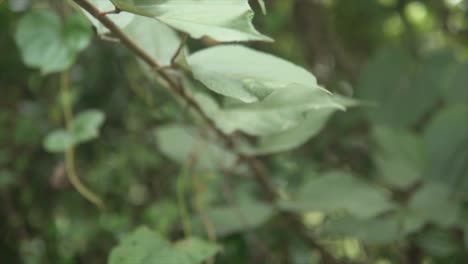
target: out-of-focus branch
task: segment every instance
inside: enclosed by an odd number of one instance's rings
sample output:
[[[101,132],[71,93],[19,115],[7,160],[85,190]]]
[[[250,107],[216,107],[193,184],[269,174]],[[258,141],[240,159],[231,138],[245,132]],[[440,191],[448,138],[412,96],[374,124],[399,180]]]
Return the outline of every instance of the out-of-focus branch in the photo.
[[[81,181],[76,171],[75,158],[75,153],[74,146],[70,146],[65,152],[65,161],[67,176],[69,180],[73,186],[82,196],[102,210],[106,209],[105,208],[104,202],[94,193],[85,186]],[[73,118],[72,108],[70,100],[71,95],[69,89],[69,77],[68,72],[63,72],[60,77],[60,86],[61,92],[63,99],[63,111],[66,127],[69,132],[72,128],[72,124]]]

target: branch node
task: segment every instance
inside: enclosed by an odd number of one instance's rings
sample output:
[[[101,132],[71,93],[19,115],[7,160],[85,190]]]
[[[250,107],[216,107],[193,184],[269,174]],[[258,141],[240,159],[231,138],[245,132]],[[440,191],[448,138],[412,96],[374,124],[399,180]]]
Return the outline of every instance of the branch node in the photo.
[[[177,63],[177,59],[185,46],[187,39],[187,34],[183,33],[181,37],[181,40],[179,45],[176,51],[172,57],[170,63],[173,68],[177,68],[179,66]]]
[[[122,10],[116,7],[112,10],[101,12],[97,15],[100,17],[106,16],[112,14],[119,14]]]

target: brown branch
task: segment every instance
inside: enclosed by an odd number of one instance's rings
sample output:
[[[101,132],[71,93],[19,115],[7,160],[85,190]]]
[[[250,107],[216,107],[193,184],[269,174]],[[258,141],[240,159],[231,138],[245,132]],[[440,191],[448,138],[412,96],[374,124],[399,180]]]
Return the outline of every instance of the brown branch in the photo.
[[[267,199],[272,203],[276,201],[279,197],[277,190],[274,184],[270,179],[262,163],[255,158],[239,153],[235,148],[235,141],[218,128],[212,119],[203,111],[201,107],[185,90],[179,83],[172,79],[166,71],[166,67],[163,67],[124,33],[117,25],[106,16],[102,16],[102,12],[87,0],[72,0],[77,4],[98,20],[101,23],[127,48],[154,70],[167,84],[166,88],[180,97],[188,106],[194,110],[223,141],[227,148],[238,155],[241,161],[245,162],[253,174],[254,178],[265,194]],[[325,264],[333,264],[338,262],[324,247],[319,245],[317,241],[309,236],[307,232],[302,232],[307,229],[303,226],[302,221],[298,220],[299,229],[295,229],[300,237],[302,237],[312,248],[316,248],[321,254]],[[290,215],[285,215],[287,221],[290,221]],[[296,215],[293,219],[300,219]]]
[[[170,61],[171,66],[176,66],[176,61],[178,58],[178,57],[184,48],[187,41],[188,35],[184,33],[181,38],[180,44],[179,45],[176,51],[172,57]]]

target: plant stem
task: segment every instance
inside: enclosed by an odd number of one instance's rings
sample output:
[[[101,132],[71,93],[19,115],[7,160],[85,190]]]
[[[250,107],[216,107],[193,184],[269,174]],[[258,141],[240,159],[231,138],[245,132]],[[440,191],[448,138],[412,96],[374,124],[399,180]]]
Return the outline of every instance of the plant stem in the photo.
[[[189,164],[187,164],[182,167],[179,175],[176,182],[176,189],[177,199],[181,220],[182,225],[185,237],[190,237],[192,233],[192,229],[191,224],[190,217],[185,199],[185,195],[187,188],[187,184],[188,178],[190,171]]]
[[[105,206],[102,200],[95,194],[86,187],[81,181],[78,176],[76,171],[75,158],[74,146],[70,146],[65,152],[65,156],[66,174],[69,180],[75,189],[86,199],[98,207],[99,209],[104,210]],[[68,72],[63,72],[60,76],[60,85],[64,117],[65,121],[66,129],[70,132],[72,128],[73,114],[72,106],[71,101],[71,95],[69,86],[69,76]]]

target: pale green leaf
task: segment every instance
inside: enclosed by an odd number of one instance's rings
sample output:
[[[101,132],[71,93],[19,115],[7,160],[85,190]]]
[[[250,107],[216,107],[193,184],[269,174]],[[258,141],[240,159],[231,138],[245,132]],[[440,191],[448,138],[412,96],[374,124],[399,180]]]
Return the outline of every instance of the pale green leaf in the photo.
[[[89,44],[91,40],[90,27],[88,22],[81,16],[77,14],[74,14],[67,17],[64,27],[63,32],[63,39],[70,51],[76,54],[80,51],[85,49]]]
[[[48,151],[53,153],[60,152],[64,152],[68,149],[74,145],[74,140],[72,135],[66,131],[64,130],[58,130],[53,132],[48,135],[47,136],[44,141],[44,148]]]
[[[154,18],[176,29],[187,33],[194,38],[200,38],[207,36],[219,41],[251,41],[255,40],[264,41],[271,41],[271,39],[259,33],[252,25],[253,12],[250,7],[247,0],[167,0],[163,1],[159,0],[112,0],[113,3],[122,10],[140,15]]]
[[[196,264],[200,264],[205,261],[214,256],[221,248],[215,244],[207,242],[198,238],[194,237],[189,237],[189,238],[179,241],[175,244],[175,248],[180,252],[185,253],[190,259],[191,263]]]
[[[388,125],[395,127],[407,127],[415,124],[436,105],[440,88],[445,70],[451,62],[450,57],[445,53],[437,52],[424,57],[419,61],[414,60],[406,50],[386,48],[377,53],[375,57],[371,59],[363,71],[357,89],[357,97],[366,101],[375,102],[377,107],[367,108],[367,113],[370,119],[375,123]]]
[[[390,218],[376,219],[367,219],[363,220],[348,216],[344,216],[331,219],[325,223],[321,231],[323,235],[340,236],[355,238],[374,245],[379,245],[391,243],[401,238],[403,234],[400,228],[400,223],[394,219]]]
[[[279,133],[260,138],[259,143],[253,148],[246,150],[246,153],[256,155],[261,155],[289,151],[302,145],[319,132],[324,126],[335,110],[333,109],[323,109],[321,110],[311,111],[307,113],[304,121],[297,126]]]
[[[39,68],[43,74],[63,71],[70,67],[75,61],[78,54],[83,49],[89,44],[91,37],[91,30],[87,23],[77,14],[72,15],[66,20],[65,25],[61,24],[59,17],[50,11],[44,10],[34,10],[22,17],[19,22],[15,37],[17,43],[20,49],[24,63],[28,66],[32,67]]]
[[[452,66],[448,72],[447,77],[446,75],[445,81],[442,87],[442,94],[447,102],[452,103],[468,103],[468,90],[467,86],[468,80],[468,64],[459,64],[457,63]]]
[[[123,239],[119,245],[111,251],[108,262],[110,264],[158,264],[162,263],[173,264],[194,264],[186,254],[182,254],[171,246],[165,239],[158,234],[145,227],[143,227],[138,229],[133,233]]]
[[[135,15],[130,13],[125,12],[121,12],[117,14],[109,14],[106,16],[120,28],[123,28],[129,24],[134,19]],[[114,4],[109,0],[89,0],[96,8],[102,12],[106,12],[114,10],[115,8]],[[109,30],[103,25],[94,17],[84,10],[81,10],[91,22],[96,29],[98,34],[104,34],[109,33]]]
[[[426,153],[423,140],[419,137],[406,131],[388,128],[388,127],[379,126],[374,129],[374,136],[378,144],[379,150],[375,158],[379,172],[379,174],[386,183],[398,188],[407,188],[423,177],[426,164]]]
[[[149,18],[137,16],[131,21],[131,23],[124,28],[124,32],[130,37],[148,54],[162,65],[169,65],[173,56],[176,52],[180,44],[180,38],[174,30],[159,22]]]
[[[99,135],[99,129],[103,123],[105,119],[105,115],[101,111],[95,110],[87,110],[80,113],[76,116],[72,122],[72,133],[73,139],[75,143],[80,143],[85,142],[98,137]]]
[[[424,133],[424,138],[428,151],[429,159],[428,163],[429,167],[426,173],[426,177],[440,181],[455,189],[465,189],[468,185],[468,167],[465,165],[468,164],[468,149],[466,145],[468,141],[468,106],[462,104],[458,105],[453,105],[439,112],[433,119],[427,127]]]
[[[233,166],[236,160],[236,156],[228,151],[212,142],[208,139],[201,136],[200,131],[190,126],[178,125],[173,124],[159,127],[155,132],[157,143],[160,151],[172,160],[182,164],[187,163],[191,157],[196,157],[196,167],[203,170],[210,170],[222,167],[227,168]]]
[[[290,201],[286,201],[282,202],[282,206],[286,209],[290,210],[307,212],[310,211],[318,211],[328,213],[340,211],[344,211],[360,219],[367,219],[395,208],[389,196],[385,191],[375,186],[373,186],[345,172],[335,172],[330,172],[322,176],[312,180],[304,184],[296,198]]]
[[[449,232],[442,230],[436,230],[432,229],[425,232],[420,235],[417,240],[419,247],[423,249],[429,255],[439,257],[447,257],[453,254],[459,250],[459,243],[453,235]]]
[[[250,104],[239,103],[234,107],[221,108],[216,102],[207,95],[199,93],[194,96],[205,112],[213,119],[218,127],[226,133],[230,134],[237,131],[241,131],[248,134],[256,136],[263,136],[275,134],[282,132],[297,126],[302,122],[307,120],[307,113],[312,112],[319,111],[323,109],[341,109],[345,107],[336,102],[333,97],[321,91],[305,87],[290,87],[295,89],[280,89],[272,94],[263,101]]]
[[[141,227],[125,237],[120,244],[111,251],[108,261],[109,264],[195,264],[199,264],[213,256],[219,251],[219,247],[215,244],[209,243],[197,238],[192,237],[179,241],[173,246],[162,236],[146,227]]]
[[[451,190],[446,186],[439,183],[429,182],[424,185],[421,189],[417,191],[411,199],[408,206],[409,213],[416,219],[418,219],[423,222],[427,222],[437,224],[443,227],[450,227],[457,223],[459,215],[461,212],[459,201],[453,197]]]
[[[272,217],[274,212],[272,206],[260,202],[252,201],[244,202],[236,206],[216,207],[209,208],[206,212],[206,215],[216,232],[217,236],[226,236],[234,233],[241,232],[257,228],[266,222],[270,218]],[[201,220],[198,217],[195,221],[195,226],[202,226]]]
[[[306,87],[310,89],[321,90],[324,94],[326,91],[318,85],[315,77],[310,73],[304,69],[289,62],[265,53],[260,52],[238,45],[222,45],[202,50],[193,54],[187,59],[191,67],[195,78],[201,82],[208,88],[213,91],[222,95],[234,98],[247,103],[251,103],[262,100],[275,91],[281,89],[295,89],[299,87]]]

